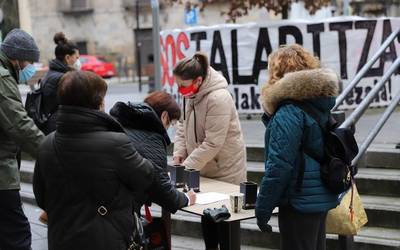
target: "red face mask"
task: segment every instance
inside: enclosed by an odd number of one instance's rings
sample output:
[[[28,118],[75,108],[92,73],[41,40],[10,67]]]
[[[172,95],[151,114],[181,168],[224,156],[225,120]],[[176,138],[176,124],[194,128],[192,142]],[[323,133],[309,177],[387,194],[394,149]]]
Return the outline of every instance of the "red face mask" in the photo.
[[[186,87],[183,86],[179,86],[178,88],[178,92],[182,94],[182,96],[187,97],[188,97],[192,96],[198,92],[198,87],[194,85],[196,84],[194,83],[192,83],[192,84]]]

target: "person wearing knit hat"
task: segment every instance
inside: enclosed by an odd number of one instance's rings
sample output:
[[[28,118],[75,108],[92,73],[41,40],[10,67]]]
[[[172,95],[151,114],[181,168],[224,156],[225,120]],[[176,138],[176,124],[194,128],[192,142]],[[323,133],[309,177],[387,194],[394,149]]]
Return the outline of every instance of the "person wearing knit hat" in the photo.
[[[34,68],[32,64],[39,60],[39,50],[34,40],[29,34],[22,30],[18,29],[13,29],[5,38],[0,47],[0,160],[0,249],[6,249],[31,250],[31,235],[29,223],[22,209],[21,199],[19,194],[20,184],[19,165],[17,160],[19,149],[30,154],[32,157],[36,158],[38,148],[44,136],[28,115],[22,103],[18,87],[18,83],[29,79],[35,72]]]
[[[36,62],[39,60],[40,52],[32,36],[20,29],[14,29],[9,32],[1,45],[0,50],[9,58],[11,62],[15,67],[19,67],[18,74],[18,82],[25,82],[29,80],[37,72],[32,62]]]
[[[8,33],[8,34],[1,45],[1,50],[11,59],[15,59],[21,61],[25,61],[38,62],[40,54],[39,50],[33,38],[29,34],[24,31],[20,29],[14,29]]]

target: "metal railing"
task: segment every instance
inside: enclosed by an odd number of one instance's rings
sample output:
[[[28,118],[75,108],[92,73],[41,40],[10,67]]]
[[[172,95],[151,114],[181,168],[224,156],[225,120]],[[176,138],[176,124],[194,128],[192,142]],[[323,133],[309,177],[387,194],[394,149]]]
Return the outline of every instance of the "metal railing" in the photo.
[[[336,103],[332,110],[337,110],[337,109],[342,103],[346,97],[353,89],[356,85],[363,77],[377,60],[381,55],[393,41],[398,36],[400,32],[400,28],[399,28],[391,34],[384,42],[378,50],[373,56],[360,70],[356,75],[354,78],[347,86],[337,98]]]
[[[340,127],[347,128],[355,125],[365,112],[374,99],[385,84],[400,66],[400,57],[397,57],[388,70],[371,90],[363,100],[344,122],[342,123]],[[389,36],[370,60],[366,63],[349,84],[338,97],[335,105],[332,111],[335,111],[340,106],[347,96],[359,82],[377,60],[386,50],[388,46],[392,43],[395,38],[400,36],[400,28],[399,28]],[[400,102],[400,91],[398,91],[375,126],[370,132],[360,148],[358,154],[351,164],[356,165],[387,121]]]

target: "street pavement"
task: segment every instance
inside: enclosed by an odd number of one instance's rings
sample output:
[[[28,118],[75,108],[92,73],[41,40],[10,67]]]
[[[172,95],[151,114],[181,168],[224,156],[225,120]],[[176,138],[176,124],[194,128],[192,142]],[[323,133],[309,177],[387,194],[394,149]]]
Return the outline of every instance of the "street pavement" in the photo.
[[[38,221],[38,218],[41,213],[41,209],[33,205],[24,202],[24,211],[29,221],[31,226],[32,238],[32,250],[48,250],[47,237],[47,226]],[[198,238],[186,237],[182,236],[172,235],[171,241],[173,250],[204,250],[204,244],[202,240]],[[266,250],[265,248],[261,248],[249,246],[241,246],[241,249],[248,250]]]
[[[134,102],[141,102],[147,94],[148,88],[146,84],[143,87],[142,92],[139,92],[138,84],[132,83],[119,83],[117,79],[107,80],[109,83],[108,91],[105,100],[105,109],[107,113],[115,103],[119,101],[125,102],[129,101]],[[400,143],[400,106],[392,115],[391,117],[373,142],[375,145],[387,147],[394,147],[395,144]],[[249,145],[263,145],[265,127],[260,120],[260,116],[258,115],[249,120],[245,119],[245,115],[241,121],[241,124],[246,144]],[[359,143],[363,142],[367,136],[382,114],[384,110],[382,109],[369,109],[356,125],[356,138]],[[26,94],[29,90],[28,86],[20,86],[22,97],[25,100]],[[174,131],[169,131],[172,139],[173,137]]]

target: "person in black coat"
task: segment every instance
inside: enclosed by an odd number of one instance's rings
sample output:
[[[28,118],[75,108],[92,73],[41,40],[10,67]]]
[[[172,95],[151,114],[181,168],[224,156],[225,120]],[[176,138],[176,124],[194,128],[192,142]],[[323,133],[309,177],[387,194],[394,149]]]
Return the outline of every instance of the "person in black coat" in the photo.
[[[117,102],[110,111],[110,114],[121,123],[130,139],[133,143],[140,154],[154,163],[155,169],[157,175],[155,184],[150,189],[148,193],[135,195],[135,199],[138,209],[145,204],[150,204],[154,202],[170,212],[175,213],[178,209],[195,203],[195,193],[192,191],[185,194],[176,190],[170,181],[167,170],[167,147],[171,142],[167,132],[168,127],[174,124],[179,117],[181,112],[179,106],[175,101],[172,96],[167,93],[161,91],[157,91],[152,93],[145,98],[144,103],[137,104]]]
[[[89,249],[120,250],[126,250],[132,243],[131,237],[134,231],[133,200],[132,192],[145,192],[154,181],[154,168],[151,162],[143,158],[136,150],[119,123],[104,112],[104,98],[108,85],[98,76],[91,72],[79,71],[72,71],[67,73],[62,77],[58,92],[60,103],[59,113],[57,117],[57,130],[46,137],[39,149],[39,154],[34,171],[33,188],[38,206],[48,212],[48,244],[49,250],[85,250]]]
[[[43,96],[43,100],[42,105],[44,114],[47,114],[49,120],[42,126],[40,128],[44,134],[48,134],[56,130],[56,120],[58,107],[57,92],[58,87],[61,77],[67,72],[73,70],[79,70],[80,68],[79,51],[77,46],[65,37],[64,33],[60,32],[55,34],[54,39],[55,44],[56,42],[55,55],[57,57],[49,62],[49,70],[41,81],[40,85],[41,85]]]

